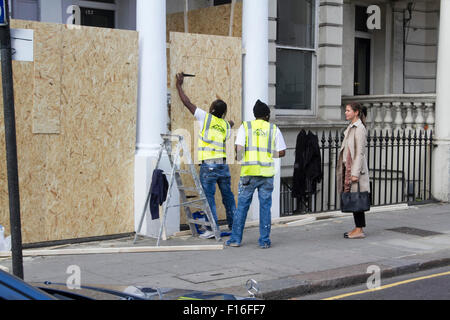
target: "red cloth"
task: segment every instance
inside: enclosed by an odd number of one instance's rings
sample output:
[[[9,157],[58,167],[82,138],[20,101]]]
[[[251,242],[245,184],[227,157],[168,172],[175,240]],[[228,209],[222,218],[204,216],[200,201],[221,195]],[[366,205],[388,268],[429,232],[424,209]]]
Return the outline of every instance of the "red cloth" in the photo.
[[[346,162],[344,168],[344,178],[345,176],[344,183],[344,192],[349,192],[351,191],[352,181],[351,169],[352,163],[351,153],[349,152],[348,151]]]

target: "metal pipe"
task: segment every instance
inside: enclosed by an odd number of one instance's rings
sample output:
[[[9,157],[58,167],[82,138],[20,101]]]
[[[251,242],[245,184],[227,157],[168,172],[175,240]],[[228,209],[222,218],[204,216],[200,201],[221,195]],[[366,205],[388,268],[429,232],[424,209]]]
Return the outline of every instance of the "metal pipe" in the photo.
[[[379,175],[379,185],[378,201],[380,205],[381,203],[381,188],[382,178],[381,180],[382,172],[382,164],[383,146],[383,132],[384,131],[380,130],[380,138],[379,136],[380,147],[379,166],[380,166]]]
[[[5,132],[6,152],[7,172],[9,201],[12,257],[13,274],[22,279],[24,278],[23,269],[22,241],[21,228],[19,187],[16,134],[14,96],[12,61],[11,38],[9,20],[9,10],[8,1],[2,0],[4,7],[4,13],[5,25],[0,25],[0,46],[1,56],[2,78],[4,117]]]
[[[391,140],[390,138],[391,144],[391,170],[390,189],[390,204],[394,203],[393,202],[393,184],[394,166],[394,149],[395,137],[395,133],[393,130],[391,133]],[[398,155],[397,156],[398,158]]]
[[[384,200],[384,204],[387,204],[387,189],[388,183],[387,185],[388,179],[388,164],[389,146],[389,132],[387,129],[385,139],[386,145],[385,164],[385,189],[384,191],[385,195]]]

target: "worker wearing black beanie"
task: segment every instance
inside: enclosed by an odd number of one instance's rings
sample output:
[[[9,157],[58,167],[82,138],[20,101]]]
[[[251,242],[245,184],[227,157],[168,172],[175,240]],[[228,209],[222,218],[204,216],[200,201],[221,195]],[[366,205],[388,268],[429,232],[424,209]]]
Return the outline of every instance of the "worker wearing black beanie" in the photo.
[[[262,119],[268,121],[270,118],[270,108],[264,103],[259,100],[255,103],[255,105],[253,111],[254,115],[256,119]]]
[[[286,145],[281,132],[277,126],[269,122],[270,118],[270,108],[264,103],[259,100],[255,104],[253,111],[256,120],[243,122],[238,131],[235,144],[236,146],[236,157],[241,165],[241,175],[239,187],[238,205],[233,217],[232,233],[229,240],[225,242],[225,245],[233,247],[240,247],[243,237],[243,233],[248,213],[253,197],[254,192],[258,189],[259,209],[260,213],[259,217],[260,233],[260,237],[257,241],[261,249],[271,248],[270,232],[271,230],[271,218],[272,196],[274,188],[274,179],[276,172],[276,168],[274,158],[281,158],[285,156],[286,150]]]

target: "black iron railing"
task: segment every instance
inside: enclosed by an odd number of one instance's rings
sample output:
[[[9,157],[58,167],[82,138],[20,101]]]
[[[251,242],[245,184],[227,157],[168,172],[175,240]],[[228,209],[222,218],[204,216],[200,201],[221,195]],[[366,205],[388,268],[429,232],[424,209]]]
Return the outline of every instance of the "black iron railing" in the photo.
[[[367,141],[367,157],[370,175],[370,187],[372,206],[378,206],[405,203],[418,203],[431,200],[431,175],[433,136],[431,131],[401,131],[391,132],[369,131]],[[280,203],[281,217],[295,214],[314,213],[340,210],[340,202],[336,184],[336,165],[338,161],[339,150],[343,140],[342,132],[321,132],[319,136],[319,144],[321,152],[322,181],[317,185],[316,193],[300,198],[293,198],[292,193],[292,178],[282,178]]]

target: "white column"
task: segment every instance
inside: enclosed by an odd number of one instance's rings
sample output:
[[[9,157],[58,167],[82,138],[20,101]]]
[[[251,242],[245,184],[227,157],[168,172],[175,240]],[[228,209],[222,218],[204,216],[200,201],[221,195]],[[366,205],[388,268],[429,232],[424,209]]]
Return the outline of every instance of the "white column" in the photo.
[[[138,113],[137,130],[137,145],[138,153],[153,153],[160,143],[160,134],[167,132],[168,115],[167,106],[167,66],[166,43],[166,0],[137,0],[137,14],[136,21],[139,34],[139,52],[140,56],[139,75]]]
[[[442,201],[450,201],[450,127],[448,124],[450,120],[450,89],[450,39],[448,36],[450,33],[450,19],[447,18],[450,16],[450,1],[445,1],[441,0],[440,15],[439,39],[436,94],[435,131],[434,139],[437,146],[433,153],[432,193],[435,198]]]
[[[138,106],[137,125],[137,144],[135,162],[135,226],[137,230],[151,182],[153,170],[156,163],[158,151],[162,141],[160,135],[168,132],[167,127],[169,119],[167,105],[167,65],[166,42],[166,0],[137,0],[136,11],[136,28],[139,33],[139,53],[140,57],[139,68]],[[161,219],[152,221],[148,210],[140,234],[152,237],[158,236]],[[169,213],[167,224],[167,236],[179,230],[179,210]],[[167,170],[168,160],[164,156],[161,169]]]
[[[417,132],[422,131],[424,130],[425,120],[423,113],[424,103],[420,102],[416,102],[415,101],[414,106],[416,110],[415,128]]]
[[[404,30],[404,15],[403,11],[402,4],[398,2],[392,4],[393,8],[393,31],[392,38],[393,36],[392,47],[392,88],[391,93],[398,94],[402,94],[404,89],[403,86],[403,77],[404,67],[403,63],[404,57],[404,48],[403,44]]]
[[[404,124],[406,125],[406,131],[408,132],[412,130],[413,130],[414,120],[412,113],[413,109],[413,103],[411,102],[403,102],[403,105],[406,110],[406,116],[404,120]]]
[[[425,103],[425,107],[427,111],[428,114],[426,119],[426,123],[428,126],[428,130],[432,130],[430,131],[434,132],[435,117],[434,116],[435,103]]]
[[[374,127],[373,122],[374,124],[374,108],[373,108],[371,103],[362,103],[362,105],[366,107],[368,111],[367,121],[367,125],[369,130],[373,129]]]
[[[268,63],[269,57],[268,47],[269,49],[268,36],[269,27],[268,18],[268,0],[243,0],[243,25],[242,44],[244,52],[243,65],[243,119],[246,121],[254,120],[253,109],[255,102],[259,99],[268,104],[268,87],[269,67]]]
[[[393,120],[392,115],[392,103],[390,102],[385,102],[387,103],[382,103],[383,106],[385,111],[385,116],[383,121],[384,123],[383,129],[385,133],[387,131],[385,130],[391,131],[393,128],[392,124]]]
[[[394,109],[395,107],[396,114],[394,122],[395,124],[394,128],[396,133],[400,130],[402,130],[403,123],[402,110],[402,103],[400,102],[394,102],[393,105]]]
[[[269,96],[268,92],[269,80],[269,0],[243,0],[243,26],[242,43],[244,52],[243,65],[243,120],[246,121],[254,120],[253,109],[255,103],[258,99],[269,105]],[[274,189],[272,197],[272,218],[278,218],[280,215],[280,192],[281,162],[280,158],[275,160],[277,172],[274,181]],[[248,220],[259,220],[259,203],[256,192],[255,194],[248,215]]]
[[[374,128],[376,131],[380,131],[383,129],[382,126],[383,119],[382,116],[382,104],[380,103],[373,103],[373,109],[376,114],[376,116],[374,120]]]
[[[385,33],[385,67],[384,90],[384,94],[390,94],[392,85],[391,75],[392,75],[391,71],[392,61],[392,43],[393,11],[392,6],[388,1],[386,4],[386,20],[385,24],[386,28]]]

